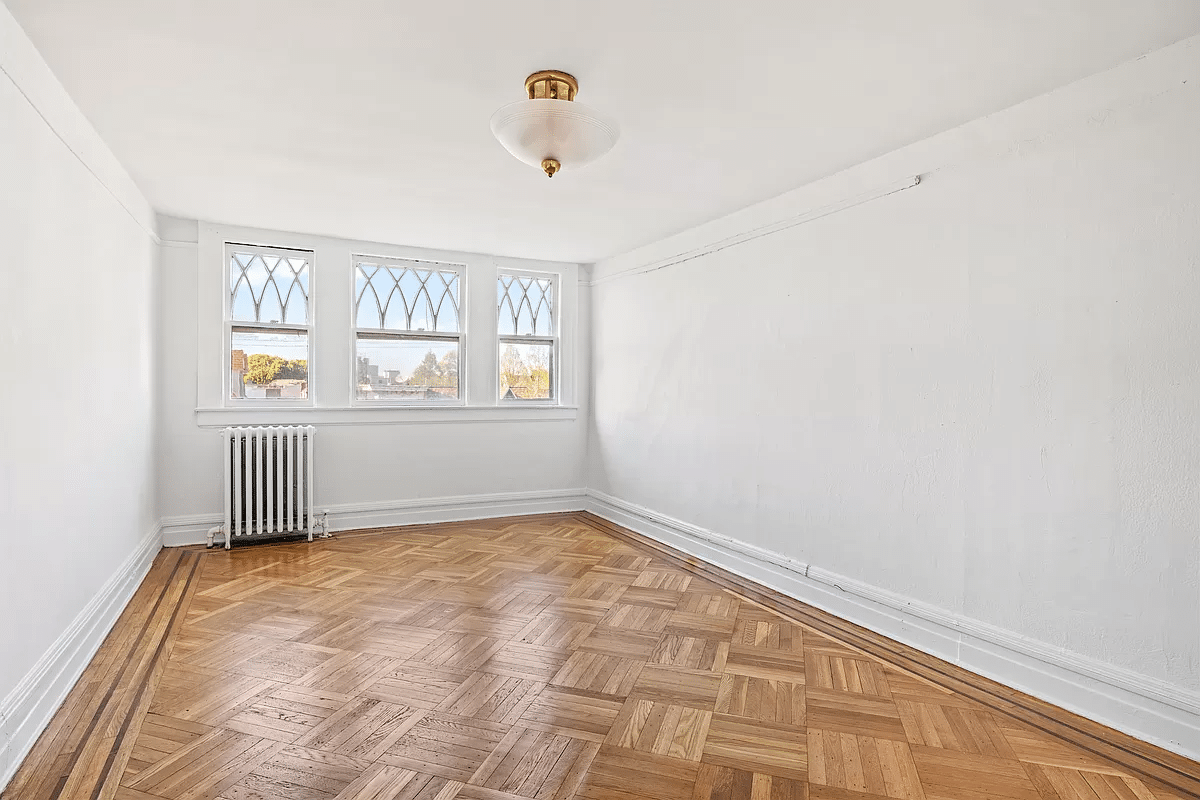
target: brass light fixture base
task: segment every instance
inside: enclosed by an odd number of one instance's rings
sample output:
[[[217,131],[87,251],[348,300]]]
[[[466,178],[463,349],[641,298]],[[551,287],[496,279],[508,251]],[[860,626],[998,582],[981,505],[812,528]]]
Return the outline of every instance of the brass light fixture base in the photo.
[[[578,90],[578,81],[570,74],[556,70],[543,70],[532,74],[526,79],[525,86],[529,99],[555,99],[569,101],[574,101]]]
[[[547,158],[542,161],[541,165],[548,177],[553,177],[554,174],[561,169],[561,164],[557,159]]]

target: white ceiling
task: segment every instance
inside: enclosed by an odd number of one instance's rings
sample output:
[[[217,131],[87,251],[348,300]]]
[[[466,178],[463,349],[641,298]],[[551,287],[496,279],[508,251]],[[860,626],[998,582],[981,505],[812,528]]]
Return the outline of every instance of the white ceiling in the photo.
[[[371,0],[4,0],[76,101],[159,211],[176,216],[395,243],[583,262],[613,255],[748,205],[1200,32],[1200,4],[1192,0],[842,0],[564,0],[558,3],[500,0],[425,2]],[[584,169],[549,178],[508,155],[489,133],[489,118],[500,105],[522,98],[525,75],[543,68],[565,69],[580,78],[580,100],[614,116],[622,127],[622,139],[607,157]]]

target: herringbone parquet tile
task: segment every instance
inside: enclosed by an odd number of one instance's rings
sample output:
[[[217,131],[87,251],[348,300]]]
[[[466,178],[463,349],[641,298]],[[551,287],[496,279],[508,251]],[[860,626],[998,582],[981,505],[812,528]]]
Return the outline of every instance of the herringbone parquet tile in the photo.
[[[795,620],[784,618],[663,557],[610,535],[577,514],[378,531],[304,544],[166,554],[79,686],[3,797],[32,800],[84,797],[124,800],[568,800],[884,800],[1175,800],[1184,796],[997,710],[938,686]]]

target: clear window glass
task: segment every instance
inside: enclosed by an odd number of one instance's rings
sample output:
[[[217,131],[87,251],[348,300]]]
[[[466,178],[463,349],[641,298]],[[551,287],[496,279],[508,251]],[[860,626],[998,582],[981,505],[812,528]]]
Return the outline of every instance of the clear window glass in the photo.
[[[377,337],[359,333],[357,343],[357,367],[356,374],[357,398],[367,400],[455,400],[459,398],[459,344],[455,342],[412,340],[387,337]]]
[[[554,346],[546,343],[523,343],[503,342],[501,346],[500,363],[500,392],[503,400],[548,400],[553,398],[552,385]]]
[[[231,367],[230,397],[234,399],[293,399],[300,400],[308,398],[308,333],[298,331],[268,331],[254,328],[234,327],[231,334]]]

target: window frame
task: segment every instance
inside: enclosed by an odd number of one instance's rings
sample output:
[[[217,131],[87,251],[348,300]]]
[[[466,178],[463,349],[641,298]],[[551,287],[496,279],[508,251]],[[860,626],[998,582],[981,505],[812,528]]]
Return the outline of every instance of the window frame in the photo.
[[[350,374],[349,403],[352,408],[442,408],[467,406],[468,316],[468,292],[467,265],[459,262],[403,256],[371,254],[352,250],[350,254],[349,284],[350,288]],[[458,330],[457,334],[365,328],[359,328],[357,324],[359,299],[356,295],[356,279],[359,263],[373,263],[381,267],[412,267],[425,264],[430,270],[455,272],[458,284]],[[383,340],[406,341],[458,342],[458,397],[441,400],[421,399],[367,399],[358,397],[358,344],[360,335]]]
[[[496,314],[496,348],[494,361],[496,394],[495,400],[498,405],[509,407],[554,407],[562,405],[561,377],[562,373],[561,352],[562,276],[558,271],[551,272],[498,266],[495,273],[493,288],[498,290],[500,281],[503,276],[523,277],[550,280],[552,294],[551,303],[552,335],[516,334],[500,334],[500,302],[495,302]],[[549,398],[504,398],[502,388],[501,360],[505,344],[531,344],[550,344],[550,355]]]
[[[314,404],[315,307],[316,253],[314,249],[223,241],[223,258],[221,274],[223,292],[222,385],[223,406],[231,408],[311,408]],[[233,319],[233,293],[230,287],[230,265],[235,253],[265,255],[281,258],[293,258],[300,254],[307,259],[307,303],[306,324],[248,322]],[[307,348],[307,398],[236,398],[232,396],[232,340],[235,329],[268,332],[305,333]]]
[[[576,263],[511,257],[209,222],[165,219],[179,230],[164,251],[164,268],[172,271],[172,290],[195,296],[194,422],[200,429],[211,430],[228,426],[297,424],[375,426],[576,420],[588,399],[587,351],[589,304],[587,267]],[[463,342],[461,384],[464,405],[396,405],[354,402],[354,349],[351,331],[353,302],[352,254],[465,265]],[[225,332],[230,280],[226,244],[297,252],[311,259],[309,338],[309,399],[229,400],[229,342]],[[557,404],[534,400],[499,403],[496,287],[497,272],[558,275]]]

